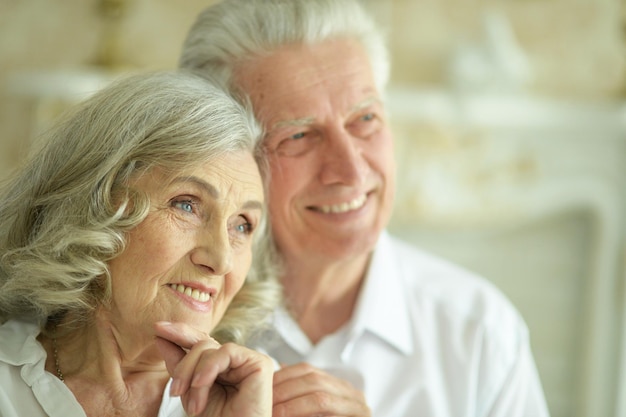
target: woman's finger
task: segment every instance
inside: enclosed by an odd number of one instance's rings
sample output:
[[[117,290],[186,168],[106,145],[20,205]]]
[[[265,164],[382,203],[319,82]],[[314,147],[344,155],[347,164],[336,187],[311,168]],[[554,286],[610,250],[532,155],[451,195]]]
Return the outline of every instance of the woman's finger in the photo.
[[[163,357],[165,361],[168,372],[172,375],[176,367],[179,363],[186,355],[186,351],[176,344],[168,340],[164,339],[160,337],[156,337],[155,342],[159,351]]]
[[[218,348],[220,344],[208,334],[184,323],[176,322],[159,321],[154,324],[154,328],[157,336],[170,341],[185,349],[190,349],[200,341],[209,341],[214,344],[214,348]]]

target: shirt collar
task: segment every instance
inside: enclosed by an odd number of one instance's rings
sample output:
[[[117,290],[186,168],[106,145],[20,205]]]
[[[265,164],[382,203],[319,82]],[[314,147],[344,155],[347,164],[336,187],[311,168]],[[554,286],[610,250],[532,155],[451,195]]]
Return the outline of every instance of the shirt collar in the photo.
[[[383,231],[376,246],[351,319],[346,328],[342,328],[341,332],[347,330],[348,336],[347,344],[341,356],[349,356],[358,339],[364,332],[368,332],[379,338],[403,354],[408,355],[414,351],[414,341],[406,295],[407,289],[401,274],[401,269],[395,254],[391,237]],[[273,314],[274,330],[264,334],[262,342],[269,351],[282,344],[281,340],[303,355],[315,348],[284,307],[278,307]]]
[[[33,322],[27,322],[11,319],[0,326],[0,361],[16,366],[35,364],[39,362],[46,357],[45,351],[36,338],[40,332],[39,326]]]
[[[414,351],[414,341],[406,295],[407,289],[403,279],[400,266],[393,249],[391,238],[387,233],[383,231],[377,244],[353,315],[351,332],[355,341],[362,332],[367,331],[377,336],[407,356]]]

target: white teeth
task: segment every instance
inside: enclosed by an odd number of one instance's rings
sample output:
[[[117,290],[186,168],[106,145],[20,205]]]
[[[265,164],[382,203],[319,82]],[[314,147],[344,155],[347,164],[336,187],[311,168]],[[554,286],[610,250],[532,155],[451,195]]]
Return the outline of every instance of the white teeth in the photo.
[[[208,301],[211,297],[209,293],[203,292],[197,289],[193,289],[184,285],[180,284],[168,284],[171,288],[192,298],[197,301],[204,302]]]
[[[347,212],[351,210],[355,210],[361,207],[365,204],[367,198],[365,194],[360,196],[349,202],[341,203],[342,204],[323,206],[319,207],[319,211],[326,213],[342,213]]]

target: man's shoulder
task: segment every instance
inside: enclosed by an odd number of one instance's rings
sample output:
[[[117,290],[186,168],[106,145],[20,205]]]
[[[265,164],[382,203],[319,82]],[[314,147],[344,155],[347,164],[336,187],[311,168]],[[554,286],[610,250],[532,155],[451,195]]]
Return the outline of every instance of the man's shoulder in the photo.
[[[512,325],[517,328],[525,326],[517,310],[504,293],[486,278],[462,266],[440,256],[429,252],[396,237],[388,236],[387,241],[388,248],[387,253],[391,258],[400,277],[410,303],[417,308],[439,315],[439,319],[445,319],[491,327],[500,327]]]
[[[385,252],[385,262],[392,263],[396,266],[396,270],[405,280],[413,285],[428,287],[440,287],[445,288],[451,286],[455,288],[461,287],[466,289],[485,290],[494,289],[493,285],[485,278],[463,266],[442,256],[421,248],[411,243],[391,235],[386,235],[384,245],[381,249]]]

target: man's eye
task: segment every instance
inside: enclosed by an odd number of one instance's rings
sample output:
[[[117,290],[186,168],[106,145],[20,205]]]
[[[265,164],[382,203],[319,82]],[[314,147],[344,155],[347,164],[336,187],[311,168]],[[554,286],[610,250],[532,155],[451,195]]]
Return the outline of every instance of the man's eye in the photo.
[[[308,129],[291,134],[284,132],[278,132],[276,133],[266,141],[266,150],[279,156],[292,157],[300,156],[314,149],[321,139],[320,133],[314,129]]]
[[[376,112],[369,112],[358,116],[348,127],[348,128],[353,135],[364,138],[369,136],[377,132],[380,128],[382,124],[382,121],[379,116]]]

